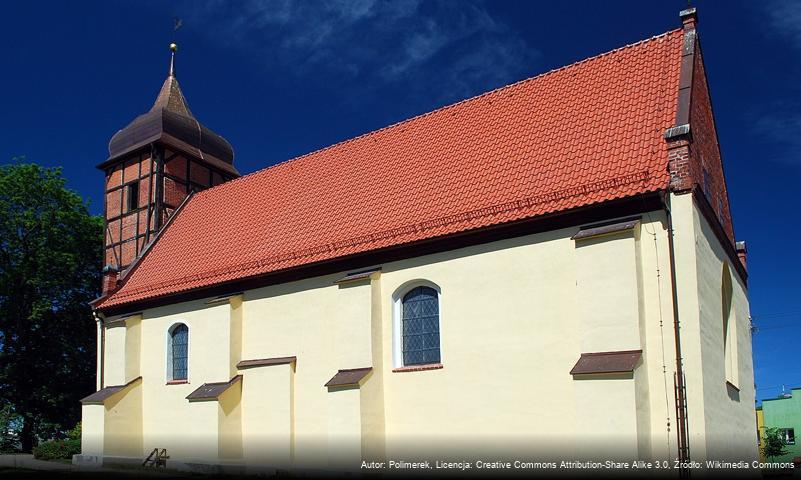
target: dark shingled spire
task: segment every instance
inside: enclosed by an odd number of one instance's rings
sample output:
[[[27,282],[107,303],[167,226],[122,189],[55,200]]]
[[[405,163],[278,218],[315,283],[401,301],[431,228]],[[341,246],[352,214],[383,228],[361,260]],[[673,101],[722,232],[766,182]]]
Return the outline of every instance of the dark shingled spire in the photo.
[[[171,48],[172,51],[168,76],[165,80],[151,110],[161,108],[195,119],[189,109],[181,90],[177,79],[175,75],[175,70],[174,63],[177,46],[172,43]]]
[[[177,47],[172,43],[171,48],[172,52],[169,72],[151,109],[117,132],[109,141],[109,159],[97,167],[104,168],[127,153],[159,140],[171,148],[186,152],[226,172],[239,176],[238,172],[232,164],[234,156],[232,147],[226,140],[200,123],[190,111],[175,74],[174,58]]]

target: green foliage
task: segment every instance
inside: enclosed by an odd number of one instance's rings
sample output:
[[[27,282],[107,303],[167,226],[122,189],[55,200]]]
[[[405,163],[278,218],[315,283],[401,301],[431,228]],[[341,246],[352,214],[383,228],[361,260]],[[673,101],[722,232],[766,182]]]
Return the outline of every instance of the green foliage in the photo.
[[[44,442],[33,448],[33,454],[36,459],[44,460],[67,459],[71,459],[73,455],[81,453],[81,445],[80,440],[67,439],[69,440],[53,440]]]
[[[102,218],[90,215],[85,202],[74,192],[66,188],[60,169],[45,168],[31,164],[0,165],[0,405],[10,405],[21,420],[19,436],[23,451],[30,451],[37,438],[55,438],[80,419],[79,399],[94,390],[95,326],[88,303],[99,294],[103,227]]]
[[[5,453],[17,453],[19,450],[19,432],[21,425],[21,420],[18,415],[14,412],[12,405],[6,403],[0,410],[0,454]]]
[[[68,434],[68,438],[72,440],[80,440],[82,435],[82,426],[81,422],[78,422],[75,426]]]
[[[787,444],[783,432],[781,428],[773,427],[765,429],[763,446],[762,447],[762,451],[765,456],[772,459],[772,458],[788,454],[788,450],[785,448]]]

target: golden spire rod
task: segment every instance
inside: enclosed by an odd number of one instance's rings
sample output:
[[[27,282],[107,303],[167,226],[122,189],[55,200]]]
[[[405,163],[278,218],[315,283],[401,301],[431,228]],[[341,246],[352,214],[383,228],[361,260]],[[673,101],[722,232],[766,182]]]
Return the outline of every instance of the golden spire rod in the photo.
[[[178,48],[176,43],[171,43],[170,45],[171,55],[169,72],[169,76],[175,77],[175,69],[174,65],[175,55],[177,51]]]

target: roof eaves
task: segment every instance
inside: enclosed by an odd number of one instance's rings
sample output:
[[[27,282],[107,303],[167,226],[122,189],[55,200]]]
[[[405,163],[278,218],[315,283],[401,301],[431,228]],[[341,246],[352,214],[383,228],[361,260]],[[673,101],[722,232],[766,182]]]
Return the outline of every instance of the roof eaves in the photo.
[[[161,138],[162,134],[161,131],[131,146],[126,148],[115,154],[110,156],[105,160],[99,164],[96,165],[95,168],[103,170],[115,163],[122,157],[145,147]]]
[[[225,287],[229,292],[213,289],[217,295],[249,288],[244,286],[239,282],[249,279],[255,279],[293,271],[297,269],[311,266],[328,264],[349,256],[325,259],[311,264],[296,265],[285,270],[271,271],[243,277],[221,283],[213,282],[203,286],[178,288],[167,293],[154,292],[154,289],[164,285],[147,285],[144,290],[138,289],[120,296],[121,288],[116,291],[115,302],[108,307],[118,314],[126,312],[122,308],[127,305],[134,309],[142,309],[146,303],[158,298],[175,298],[190,291],[202,292],[216,286]],[[650,205],[648,198],[657,199],[666,190],[655,190],[644,194],[651,196],[642,196],[616,199],[598,204],[588,204],[572,210],[554,212],[547,214],[521,219],[511,224],[552,222],[556,219],[579,215],[585,215],[592,211],[602,211],[598,208],[613,208],[621,202],[627,201],[631,203],[635,199],[634,203],[643,207]],[[473,230],[453,233],[448,235],[422,240],[422,242],[428,242],[436,240],[442,241],[493,229],[497,226],[489,226]],[[380,253],[399,248],[399,245],[393,245],[382,249],[365,251],[352,254],[353,258],[359,255]],[[385,260],[372,258],[365,265],[381,264]],[[214,294],[201,293],[197,298],[213,296]],[[179,285],[178,281],[169,281],[170,285]],[[629,208],[624,208],[624,212],[630,212]],[[415,241],[406,246],[416,245]],[[614,212],[622,212],[617,208]],[[332,271],[325,274],[337,273]],[[627,215],[614,215],[623,217]],[[655,204],[650,207],[656,208]]]
[[[438,228],[444,225],[443,221],[451,219],[454,224],[465,223],[464,218],[468,217],[473,220],[498,214],[502,207],[507,207],[511,210],[521,209],[524,203],[528,208],[533,204],[550,201],[555,195],[542,196],[546,200],[536,200],[540,197],[507,202],[502,205],[497,205],[490,208],[486,207],[479,209],[480,216],[475,212],[465,212],[449,215],[444,219],[431,219],[424,222],[390,229],[367,236],[362,235],[349,242],[340,241],[335,244],[327,244],[318,246],[314,251],[325,252],[331,252],[373,242],[377,238],[390,238],[412,228],[416,230],[423,230],[427,228]],[[207,272],[205,278],[210,279],[221,274],[230,274],[249,269],[254,262],[250,261],[234,267],[227,266],[219,271],[213,271]],[[615,179],[615,185],[622,185],[640,182],[648,179],[648,172],[640,172]],[[581,186],[579,190],[588,191],[595,189],[609,188],[610,181],[601,182]],[[289,252],[280,257],[270,258],[269,263],[279,263],[287,258],[298,258],[298,252]],[[565,198],[579,187],[571,187],[559,192]],[[305,249],[305,254],[312,257],[315,253],[309,249]],[[153,285],[139,288],[148,290],[152,289]],[[173,279],[172,283],[181,282],[183,279]],[[268,263],[266,259],[258,262],[263,265]],[[126,293],[133,296],[137,291]],[[535,215],[529,218],[539,216]]]

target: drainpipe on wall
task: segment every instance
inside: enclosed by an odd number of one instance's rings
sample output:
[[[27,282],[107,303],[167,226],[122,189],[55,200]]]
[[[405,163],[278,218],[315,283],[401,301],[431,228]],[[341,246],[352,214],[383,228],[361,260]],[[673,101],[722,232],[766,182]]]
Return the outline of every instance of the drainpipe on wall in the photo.
[[[679,318],[677,284],[675,255],[674,240],[673,242],[674,232],[669,201],[669,192],[664,192],[661,197],[663,208],[666,214],[667,221],[669,256],[671,275],[671,289],[674,331],[676,369],[675,386],[675,398],[677,421],[678,460],[683,463],[689,462],[689,451],[687,427],[688,427],[686,411],[686,394],[683,370],[683,362],[681,350],[680,323]],[[681,467],[680,472],[681,476],[685,478],[689,476],[689,470]]]
[[[98,364],[96,385],[98,391],[104,388],[104,361],[105,339],[105,330],[104,325],[105,317],[100,311],[93,310],[93,315],[97,325],[97,360]]]

